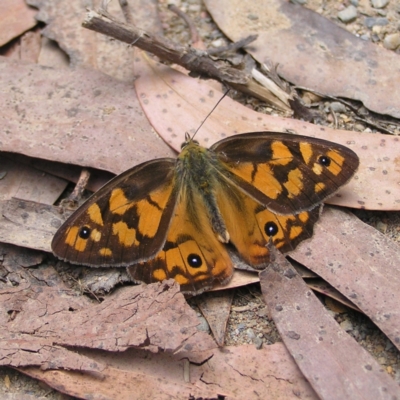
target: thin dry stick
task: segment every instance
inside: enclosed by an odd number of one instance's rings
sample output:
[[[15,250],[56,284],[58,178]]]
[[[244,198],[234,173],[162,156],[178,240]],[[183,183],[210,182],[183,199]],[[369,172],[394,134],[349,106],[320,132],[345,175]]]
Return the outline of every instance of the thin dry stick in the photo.
[[[185,21],[189,28],[191,37],[192,43],[195,44],[199,42],[199,35],[196,27],[193,22],[191,18],[188,17],[186,13],[185,13],[181,10],[174,4],[168,4],[168,9],[176,14]]]
[[[111,20],[113,18],[108,15],[103,15],[110,20],[106,20],[94,11],[90,11],[83,23],[84,27],[94,31],[102,33],[129,44],[134,43],[136,47],[149,52],[157,56],[163,61],[180,65],[192,72],[192,74],[216,79],[223,82],[230,83],[246,84],[251,78],[247,72],[233,68],[229,63],[220,61],[216,62],[209,57],[206,51],[201,51],[192,47],[188,48],[177,44],[173,46],[161,38],[155,38],[150,34],[133,26]]]

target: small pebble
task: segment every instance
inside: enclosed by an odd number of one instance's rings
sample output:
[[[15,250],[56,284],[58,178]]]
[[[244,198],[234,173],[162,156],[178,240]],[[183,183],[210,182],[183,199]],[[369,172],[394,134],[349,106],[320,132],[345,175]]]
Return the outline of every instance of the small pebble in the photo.
[[[387,231],[387,224],[380,221],[378,221],[376,225],[376,229],[383,233],[386,233]]]
[[[371,0],[371,3],[374,8],[382,8],[386,7],[386,6],[389,2],[389,0]]]
[[[180,6],[181,8],[181,0],[169,0],[168,3],[168,5],[174,5],[179,8]]]
[[[263,342],[261,338],[255,335],[254,330],[250,328],[249,330],[248,328],[246,332],[248,337],[252,342],[255,345],[256,349],[261,349]]]
[[[360,38],[361,39],[365,41],[371,40],[370,39],[370,34],[368,33],[361,35]]]
[[[352,21],[356,19],[357,17],[357,11],[356,7],[353,6],[355,5],[350,5],[343,10],[338,13],[338,17],[342,22],[347,23]]]
[[[397,33],[389,34],[384,38],[383,45],[386,48],[390,50],[396,50],[400,45],[400,34],[398,31]]]
[[[365,126],[364,125],[360,123],[356,123],[354,126],[354,128],[356,131],[363,132],[363,131],[365,128]]]
[[[259,19],[258,15],[254,14],[249,14],[247,17],[248,19],[253,20],[257,20]]]
[[[350,0],[350,4],[356,7],[359,5],[359,0]]]
[[[384,26],[388,24],[388,19],[383,17],[366,17],[365,20],[365,25],[366,27],[371,29],[372,27],[377,25],[380,26]]]
[[[221,47],[225,45],[225,42],[223,38],[220,38],[215,40],[210,44],[215,48]]]
[[[344,321],[340,323],[341,328],[346,331],[346,332],[354,330],[353,329],[353,324],[348,320],[344,320]]]
[[[386,358],[384,357],[379,357],[377,360],[380,365],[385,365],[387,362]]]
[[[330,104],[330,108],[333,112],[340,113],[344,113],[346,112],[346,108],[342,103],[338,102],[333,102]]]
[[[210,329],[207,320],[203,317],[198,317],[199,321],[199,324],[197,326],[197,330],[207,332],[209,332]]]

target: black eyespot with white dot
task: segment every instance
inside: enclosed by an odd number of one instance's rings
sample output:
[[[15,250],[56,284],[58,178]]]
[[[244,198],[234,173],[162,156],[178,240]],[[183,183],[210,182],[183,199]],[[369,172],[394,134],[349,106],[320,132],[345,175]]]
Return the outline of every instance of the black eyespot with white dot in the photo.
[[[87,239],[89,238],[91,233],[91,229],[89,228],[90,227],[84,226],[80,228],[79,233],[79,237],[82,239]]]
[[[329,167],[331,163],[331,158],[327,156],[320,156],[318,159],[318,163],[322,165],[322,166]]]
[[[203,264],[202,259],[198,254],[192,253],[187,256],[187,261],[190,267],[195,268],[200,268],[202,265]]]
[[[264,230],[267,236],[275,236],[278,232],[278,228],[277,224],[271,221],[270,221],[266,223],[264,227]]]

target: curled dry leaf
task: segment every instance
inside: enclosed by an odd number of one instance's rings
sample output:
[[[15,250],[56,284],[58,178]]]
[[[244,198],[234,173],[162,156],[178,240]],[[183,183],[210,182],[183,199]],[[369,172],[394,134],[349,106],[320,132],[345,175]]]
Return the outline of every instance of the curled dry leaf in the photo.
[[[291,131],[295,133],[330,140],[347,146],[356,152],[360,159],[360,167],[355,177],[333,197],[328,200],[329,203],[357,208],[395,210],[400,210],[399,159],[400,149],[400,138],[386,135],[362,133],[350,131],[336,130],[323,126],[319,126],[299,120],[281,118],[258,113],[226,97],[213,112],[196,136],[202,145],[208,146],[226,136],[240,133],[256,131]],[[154,129],[172,146],[178,150],[183,141],[185,132],[193,133],[222,96],[222,93],[209,86],[207,82],[193,79],[164,65],[158,64],[142,54],[135,58],[135,70],[139,77],[135,82],[138,97],[145,112]]]
[[[279,74],[295,85],[311,88],[318,92],[333,96],[349,98],[362,101],[367,108],[379,113],[400,117],[400,87],[398,67],[400,61],[399,55],[355,36],[324,17],[296,3],[283,0],[257,0],[250,3],[239,0],[225,0],[219,1],[205,0],[206,7],[220,28],[233,42],[251,34],[258,34],[257,41],[246,49],[260,64],[269,61],[279,65]],[[253,15],[257,17],[253,19],[248,16]]]

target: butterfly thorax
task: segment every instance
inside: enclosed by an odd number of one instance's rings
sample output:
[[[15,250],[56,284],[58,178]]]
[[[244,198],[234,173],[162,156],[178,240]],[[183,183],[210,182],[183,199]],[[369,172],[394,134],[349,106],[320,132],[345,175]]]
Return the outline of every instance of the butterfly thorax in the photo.
[[[218,183],[218,175],[215,167],[219,163],[215,153],[201,146],[196,141],[190,140],[183,145],[183,149],[178,157],[176,167],[177,183],[181,188],[180,192],[182,196],[185,196],[185,200],[188,205],[188,212],[195,221],[196,218],[195,209],[190,206],[195,203],[194,196],[200,196],[206,206],[213,229],[220,241],[225,243],[229,241],[229,236],[215,197],[215,188]]]

